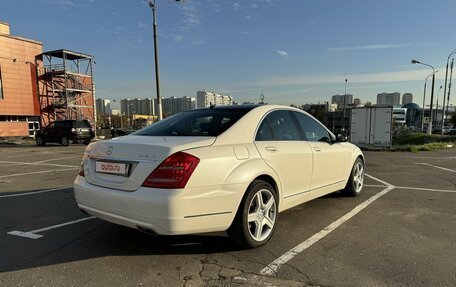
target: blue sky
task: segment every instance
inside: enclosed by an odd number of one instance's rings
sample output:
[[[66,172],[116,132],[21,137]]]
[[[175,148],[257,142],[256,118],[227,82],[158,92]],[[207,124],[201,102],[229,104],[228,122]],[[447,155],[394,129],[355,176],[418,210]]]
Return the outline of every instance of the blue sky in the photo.
[[[258,101],[262,92],[269,103],[300,104],[329,101],[332,95],[344,92],[345,79],[349,79],[347,91],[355,96],[375,103],[377,92],[413,92],[415,102],[422,103],[424,78],[433,70],[427,67],[410,63],[412,58],[432,65],[441,71],[437,74],[435,94],[444,81],[446,60],[449,53],[456,48],[455,26],[456,0],[421,1],[411,0],[320,0],[316,1],[296,0],[185,0],[179,3],[172,0],[157,0],[158,11],[159,55],[162,97],[196,96],[196,91],[202,89],[230,94],[239,102]],[[152,19],[151,11],[142,0],[23,0],[19,1],[1,1],[0,6],[0,21],[10,22],[12,34],[42,41],[45,51],[64,48],[94,55],[96,59],[95,78],[98,97],[115,99],[155,97],[155,82],[153,66]]]

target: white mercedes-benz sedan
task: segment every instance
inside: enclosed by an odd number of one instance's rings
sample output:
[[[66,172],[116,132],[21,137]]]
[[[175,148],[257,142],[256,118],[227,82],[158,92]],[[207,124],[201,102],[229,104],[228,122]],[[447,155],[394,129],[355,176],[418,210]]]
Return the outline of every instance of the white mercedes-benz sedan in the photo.
[[[363,187],[365,159],[359,148],[345,141],[342,136],[335,136],[317,120],[301,110],[285,106],[271,105],[241,105],[214,107],[183,112],[124,137],[92,143],[86,149],[79,174],[74,183],[75,197],[80,210],[104,220],[154,234],[171,235],[221,231],[225,231],[238,243],[247,247],[257,247],[266,243],[272,236],[276,227],[279,213],[300,204],[332,192],[340,191],[351,196],[359,195]]]

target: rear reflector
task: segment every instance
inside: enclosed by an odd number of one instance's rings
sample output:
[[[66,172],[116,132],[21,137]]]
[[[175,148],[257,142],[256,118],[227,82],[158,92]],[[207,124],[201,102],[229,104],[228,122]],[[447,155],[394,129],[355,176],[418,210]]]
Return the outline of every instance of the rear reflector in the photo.
[[[152,172],[144,182],[142,186],[144,187],[159,188],[184,188],[186,185],[193,172],[199,163],[199,158],[189,154],[182,152],[177,152],[166,159]]]

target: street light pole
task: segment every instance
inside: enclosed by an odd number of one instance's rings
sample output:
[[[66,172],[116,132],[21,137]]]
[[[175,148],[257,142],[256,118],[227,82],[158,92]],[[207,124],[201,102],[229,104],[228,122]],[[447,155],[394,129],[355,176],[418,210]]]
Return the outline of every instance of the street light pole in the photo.
[[[453,58],[451,63],[450,70],[450,78],[448,88],[447,102],[446,111],[444,111],[444,119],[448,114],[449,103],[450,97],[450,93],[452,81],[452,77],[454,61],[454,58]],[[445,99],[445,95],[444,93],[444,97]],[[445,110],[445,107],[444,108]]]
[[[162,104],[162,100],[160,94],[159,68],[158,57],[158,53],[157,32],[156,9],[156,0],[144,0],[149,6],[151,8],[153,17],[153,33],[154,51],[155,73],[156,87],[157,103],[158,115],[158,119],[159,121],[163,119]],[[183,0],[174,0],[177,2],[181,2]]]
[[[156,88],[157,104],[158,116],[158,120],[162,120],[163,119],[162,108],[162,103],[160,93],[159,71],[158,54],[157,32],[157,27],[156,29],[157,24],[156,19],[156,1],[154,0],[152,1],[146,1],[147,5],[148,4],[152,11],[153,19],[153,34],[154,52],[155,72]]]
[[[432,68],[433,69],[432,78],[431,96],[430,111],[430,116],[427,133],[430,135],[432,134],[432,129],[433,111],[433,102],[434,92],[435,78],[435,74],[436,72],[433,66],[429,65],[430,64],[423,63],[413,59],[411,62],[413,64],[421,64]]]
[[[342,130],[344,133],[345,135],[345,125],[346,123],[345,119],[346,115],[346,103],[347,87],[347,81],[349,80],[345,79],[345,89],[344,96],[343,113]]]
[[[424,87],[423,99],[422,112],[422,120],[421,131],[424,132],[424,122],[425,114],[424,116],[425,106],[426,90],[427,84],[427,80],[435,73],[431,73],[426,77]],[[439,70],[435,71],[438,72],[438,71]]]
[[[449,61],[450,57],[455,53],[456,53],[456,49],[452,51],[451,51],[447,58],[446,69],[445,79],[444,88],[443,106],[444,115],[443,116],[443,122],[442,127],[444,126],[445,122],[445,99],[447,84],[448,71]],[[442,129],[442,135],[443,133],[443,127]]]
[[[436,106],[437,106],[436,108],[436,112],[435,119],[434,119],[437,124],[438,122],[438,116],[439,104],[438,99],[439,101],[439,95],[441,90],[443,86],[441,85],[439,88],[437,95]],[[443,130],[443,126],[442,124],[442,128]]]

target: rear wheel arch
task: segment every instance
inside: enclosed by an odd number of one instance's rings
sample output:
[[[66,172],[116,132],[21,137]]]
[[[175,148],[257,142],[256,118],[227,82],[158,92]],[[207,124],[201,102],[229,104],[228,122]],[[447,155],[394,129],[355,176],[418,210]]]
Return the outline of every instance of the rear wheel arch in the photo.
[[[277,198],[277,206],[279,211],[280,211],[280,207],[282,202],[280,194],[280,189],[278,181],[272,176],[266,173],[262,173],[253,177],[249,184],[246,187],[244,191],[243,189],[242,196],[240,196],[239,201],[235,210],[234,214],[236,214],[239,209],[241,205],[241,204],[245,198],[248,191],[252,184],[256,181],[264,181],[271,185],[273,187],[276,194],[275,194]]]
[[[364,155],[360,154],[360,156],[359,154],[357,158],[360,158],[365,166],[365,160]]]
[[[241,201],[231,224],[227,231],[228,234],[238,245],[249,248],[255,248],[267,243],[273,234],[276,226],[278,212],[278,197],[277,186],[274,179],[267,175],[260,175],[255,178],[248,186],[242,197]],[[267,193],[270,195],[268,200],[264,202],[264,194],[268,198]],[[263,199],[255,200],[259,194]],[[251,214],[255,217],[250,219]],[[253,206],[256,210],[252,210]],[[255,202],[257,203],[255,208]]]
[[[263,174],[261,175],[256,177],[252,182],[256,180],[261,180],[266,182],[270,184],[274,189],[279,202],[277,203],[279,204],[281,200],[280,199],[280,193],[278,185],[274,178],[269,175],[265,174]]]

